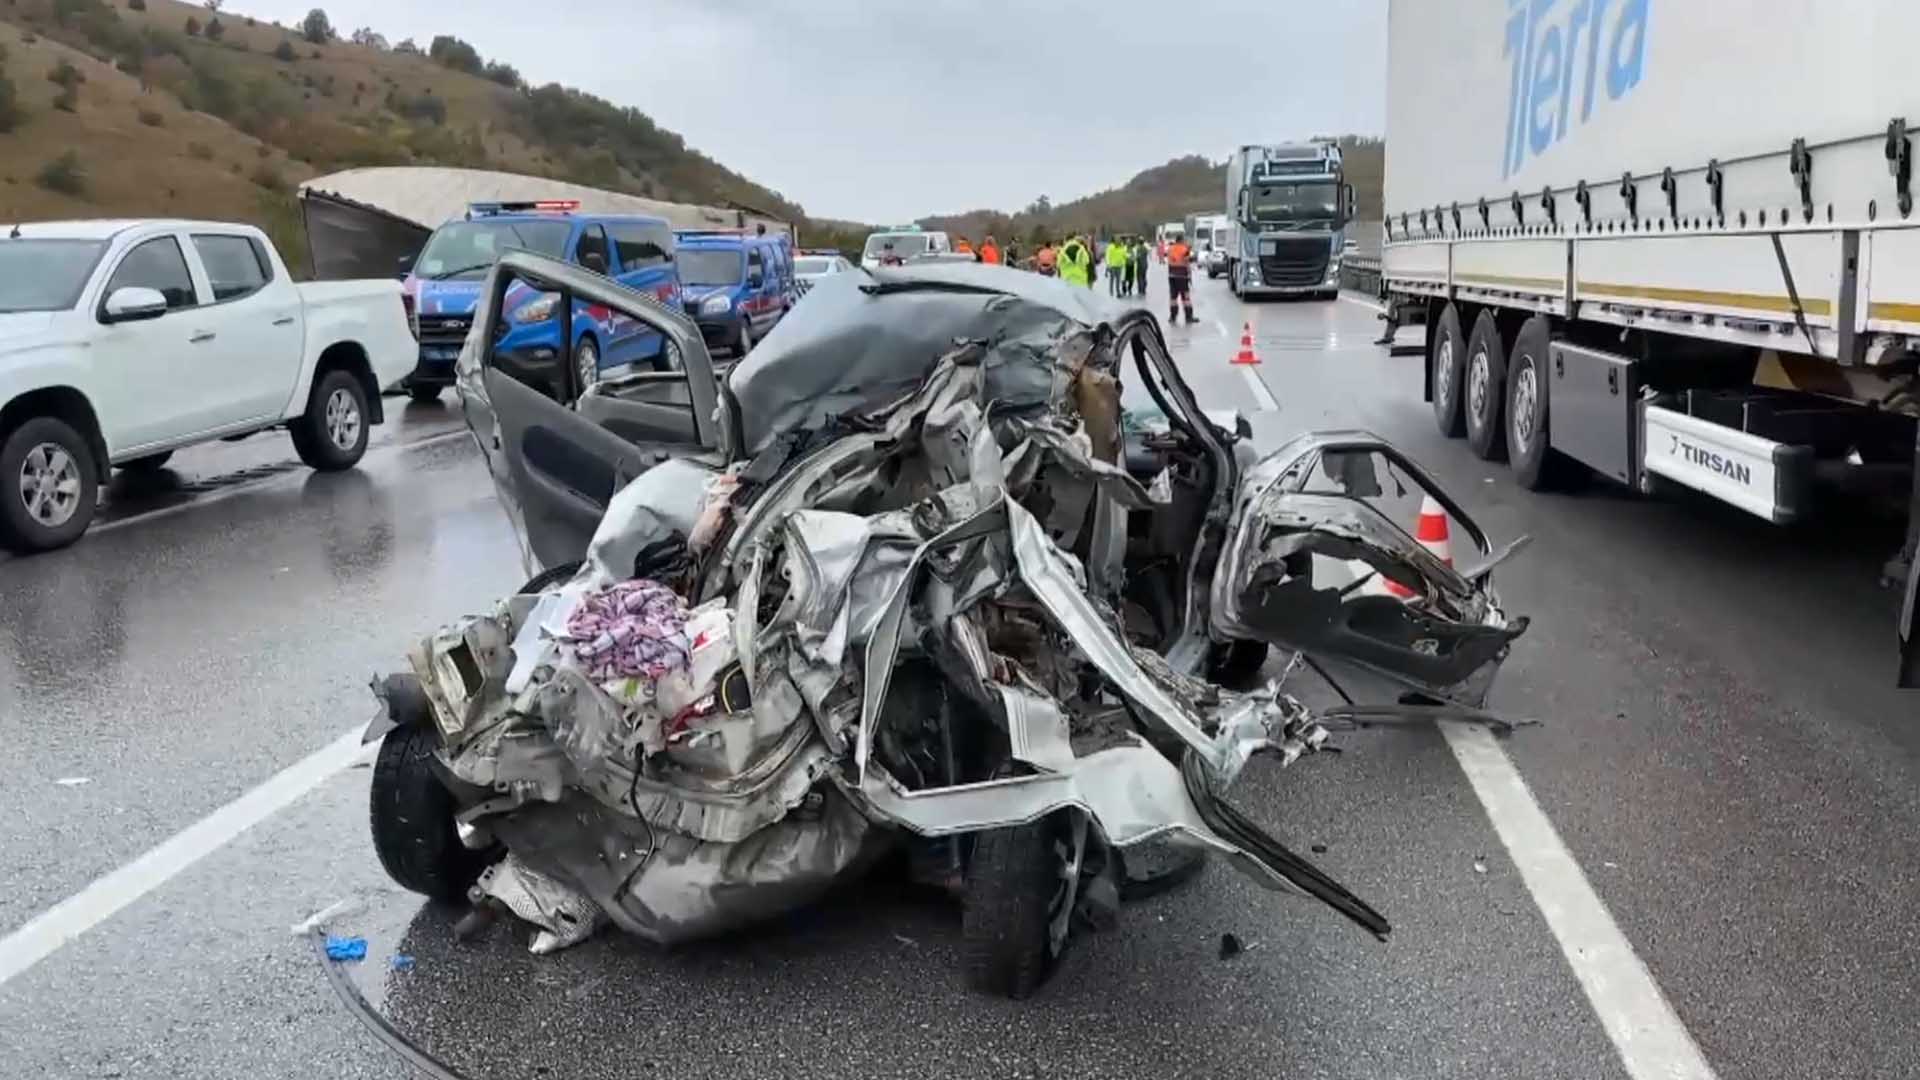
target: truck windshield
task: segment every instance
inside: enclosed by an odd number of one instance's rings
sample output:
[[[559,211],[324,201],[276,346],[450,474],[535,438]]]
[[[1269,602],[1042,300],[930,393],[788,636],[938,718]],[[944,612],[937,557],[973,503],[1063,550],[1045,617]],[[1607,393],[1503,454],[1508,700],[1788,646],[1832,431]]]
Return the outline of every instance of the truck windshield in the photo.
[[[74,306],[107,245],[105,241],[31,238],[27,239],[0,239],[0,313],[67,310]]]
[[[1338,211],[1338,186],[1330,181],[1304,183],[1264,184],[1250,188],[1249,203],[1253,219],[1262,222],[1284,222],[1305,219],[1334,218]]]
[[[920,255],[926,252],[928,245],[928,239],[924,234],[876,234],[868,238],[864,250],[864,258],[877,258],[881,257],[887,243],[892,243],[894,254],[903,259]]]
[[[416,263],[415,272],[422,277],[432,279],[477,278],[485,274],[505,250],[522,249],[555,258],[562,258],[572,224],[566,220],[516,221],[475,220],[448,224],[435,231]]]
[[[700,250],[682,246],[675,254],[681,283],[687,286],[717,286],[738,284],[743,278],[743,257],[741,252],[726,250]]]

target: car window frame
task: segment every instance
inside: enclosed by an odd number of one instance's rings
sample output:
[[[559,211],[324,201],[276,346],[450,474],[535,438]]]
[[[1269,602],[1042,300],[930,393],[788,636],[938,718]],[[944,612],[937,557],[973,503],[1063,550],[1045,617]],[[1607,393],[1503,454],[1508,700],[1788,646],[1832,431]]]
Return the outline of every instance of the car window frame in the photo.
[[[748,244],[745,253],[745,273],[741,285],[750,290],[764,290],[770,282],[767,257],[759,245]],[[761,283],[757,286],[752,284],[754,265],[756,259],[760,261]]]
[[[183,244],[178,231],[161,231],[132,240],[119,254],[112,266],[102,277],[100,291],[95,307],[95,320],[103,325],[113,325],[107,317],[106,304],[115,290],[114,280],[133,254],[149,244],[165,240],[172,242],[187,272],[188,280],[194,291],[195,303],[178,307],[168,306],[155,320],[206,306],[211,291],[209,286],[203,293],[204,269],[196,270],[198,255],[196,251],[189,253],[190,244]]]
[[[616,219],[611,222],[608,238],[622,274],[664,269],[674,265],[676,246],[672,226],[664,221],[653,221],[641,219],[623,220]],[[661,255],[659,262],[640,265],[629,264],[621,248],[621,242],[616,232],[623,227],[659,235],[651,235],[635,243],[648,243],[659,248]]]
[[[275,283],[276,277],[272,263],[260,241],[252,236],[239,233],[213,232],[188,232],[187,236],[196,256],[199,260],[206,285],[206,299],[196,307],[214,307],[255,297]],[[197,241],[203,237],[212,239],[239,240],[247,245],[262,276],[260,284],[246,292],[232,297],[220,298],[216,292],[209,265],[203,253],[199,251]]]

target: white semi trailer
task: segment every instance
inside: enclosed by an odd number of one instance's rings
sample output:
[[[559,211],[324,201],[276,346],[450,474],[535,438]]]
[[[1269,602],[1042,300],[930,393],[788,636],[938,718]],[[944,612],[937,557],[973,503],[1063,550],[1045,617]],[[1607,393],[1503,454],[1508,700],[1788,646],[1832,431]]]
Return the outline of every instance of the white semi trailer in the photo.
[[[1920,125],[1920,84],[1907,68],[1920,33],[1920,4],[1910,0],[1533,0],[1463,5],[1391,0],[1383,285],[1390,302],[1423,311],[1427,333],[1426,389],[1440,427],[1487,460],[1507,459],[1521,485],[1537,489],[1588,469],[1643,491],[1678,483],[1778,523],[1808,515],[1815,473],[1829,465],[1906,464],[1916,460],[1914,377],[1920,365],[1920,228],[1908,117]],[[1920,634],[1915,631],[1912,572],[1902,626],[1901,684],[1920,685]],[[1920,516],[1909,514],[1907,566]]]

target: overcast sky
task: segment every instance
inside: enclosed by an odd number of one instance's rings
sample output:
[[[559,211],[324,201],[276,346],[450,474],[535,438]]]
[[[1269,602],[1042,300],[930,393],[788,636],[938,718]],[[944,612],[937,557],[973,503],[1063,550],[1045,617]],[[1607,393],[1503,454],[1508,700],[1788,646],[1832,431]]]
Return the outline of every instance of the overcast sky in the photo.
[[[368,25],[395,41],[453,32],[489,58],[513,63],[531,83],[561,82],[640,109],[708,155],[824,216],[879,223],[974,208],[1019,209],[1044,192],[1058,202],[1119,184],[1141,169],[1190,152],[1222,160],[1236,145],[1346,132],[1378,134],[1385,128],[1385,0],[545,0],[468,0],[452,5],[421,0],[321,0],[340,34]],[[314,5],[314,0],[228,0],[230,10],[293,24]]]

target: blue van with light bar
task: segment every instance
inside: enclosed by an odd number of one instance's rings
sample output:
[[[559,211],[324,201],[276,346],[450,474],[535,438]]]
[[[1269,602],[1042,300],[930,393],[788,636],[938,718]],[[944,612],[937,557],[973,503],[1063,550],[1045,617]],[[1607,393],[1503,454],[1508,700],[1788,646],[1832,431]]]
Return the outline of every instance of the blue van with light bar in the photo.
[[[696,320],[709,347],[730,349],[736,356],[743,356],[788,313],[797,297],[791,238],[785,234],[749,233],[743,230],[683,230],[676,232],[676,258],[687,312]]]
[[[433,399],[454,379],[454,362],[467,336],[488,273],[503,251],[526,250],[578,264],[678,309],[683,303],[672,228],[664,219],[639,215],[581,214],[574,200],[473,203],[465,215],[436,229],[414,261],[403,284],[420,348],[415,370],[404,382],[408,392],[417,400]],[[571,340],[562,342],[556,297],[517,283],[505,297],[508,330],[495,351],[529,372],[551,370],[557,393],[563,389],[563,365],[570,367],[580,387],[592,384],[607,370],[632,365],[665,365],[665,341],[659,333],[615,312],[582,303],[574,306]]]

